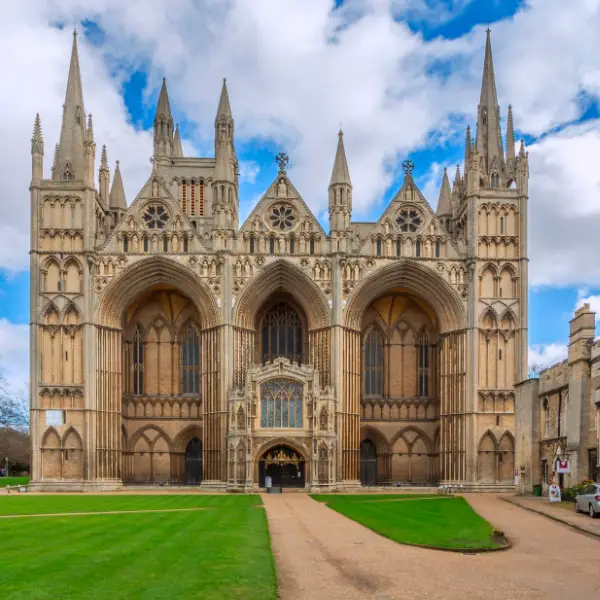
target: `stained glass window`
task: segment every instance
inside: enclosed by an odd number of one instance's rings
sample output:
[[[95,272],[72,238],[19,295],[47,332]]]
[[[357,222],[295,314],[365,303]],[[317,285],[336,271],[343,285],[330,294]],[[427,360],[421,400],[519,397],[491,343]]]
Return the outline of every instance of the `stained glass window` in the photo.
[[[270,428],[301,428],[303,425],[303,412],[302,385],[292,380],[281,378],[271,380],[261,385],[261,427]]]
[[[133,394],[143,394],[143,379],[144,357],[144,347],[143,345],[141,328],[139,326],[134,333],[133,344]]]
[[[262,362],[270,361],[279,356],[286,357],[292,361],[300,363],[302,359],[302,328],[300,319],[296,310],[285,302],[280,302],[267,311],[262,326]]]
[[[196,329],[193,325],[189,325],[184,335],[182,347],[182,369],[183,393],[196,394],[200,394],[200,379],[199,366],[200,362],[199,357],[200,352],[199,343],[199,337]]]
[[[375,328],[370,331],[365,340],[364,357],[364,393],[368,396],[380,396],[382,393],[383,352],[383,342],[381,333]]]
[[[293,226],[296,219],[296,216],[291,206],[285,204],[281,204],[272,208],[272,212],[270,217],[272,228],[283,230],[289,229]]]
[[[400,230],[404,232],[415,232],[420,226],[422,222],[421,216],[417,210],[411,209],[402,209],[399,213],[396,218],[396,222]]]
[[[429,378],[429,351],[428,338],[426,333],[424,330],[421,334],[419,341],[419,397],[426,397],[430,394],[428,392]]]
[[[159,204],[152,204],[146,208],[142,218],[146,225],[150,229],[164,229],[169,217],[165,208]]]

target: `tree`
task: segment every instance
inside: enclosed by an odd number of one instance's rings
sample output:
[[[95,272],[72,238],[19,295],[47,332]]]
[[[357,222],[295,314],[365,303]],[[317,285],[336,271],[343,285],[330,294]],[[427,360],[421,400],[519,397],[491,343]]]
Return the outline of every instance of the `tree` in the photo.
[[[4,467],[4,458],[9,458],[9,465],[18,465],[20,470],[26,470],[30,460],[30,440],[29,436],[30,416],[28,395],[24,389],[14,393],[10,391],[5,378],[0,371],[0,458]]]

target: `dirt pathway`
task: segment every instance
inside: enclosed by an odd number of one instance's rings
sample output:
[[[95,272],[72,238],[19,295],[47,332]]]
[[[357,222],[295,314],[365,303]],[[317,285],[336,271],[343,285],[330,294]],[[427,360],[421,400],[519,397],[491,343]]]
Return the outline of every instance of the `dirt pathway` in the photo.
[[[302,494],[263,495],[277,565],[281,599],[286,600],[353,600],[358,599],[381,600],[465,600],[510,600],[514,598],[530,600],[597,600],[600,596],[600,581],[597,558],[600,548],[598,541],[578,534],[546,519],[488,495],[468,497],[474,508],[514,542],[514,547],[509,551],[476,555],[466,555],[403,546],[382,537]]]

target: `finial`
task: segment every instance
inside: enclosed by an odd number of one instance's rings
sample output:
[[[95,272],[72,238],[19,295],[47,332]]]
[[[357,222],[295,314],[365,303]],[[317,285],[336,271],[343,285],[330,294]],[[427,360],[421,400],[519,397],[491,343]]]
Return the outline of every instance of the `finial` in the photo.
[[[402,164],[403,169],[406,177],[412,176],[412,173],[415,167],[415,165],[413,161],[409,160],[405,160]]]
[[[276,157],[276,161],[279,167],[280,172],[284,173],[286,170],[287,165],[289,162],[289,158],[287,154],[286,153],[280,152]]]
[[[120,162],[119,160],[116,160],[116,166],[118,169]]]
[[[77,28],[75,24],[74,26],[73,33],[73,37],[76,38],[77,38]]]

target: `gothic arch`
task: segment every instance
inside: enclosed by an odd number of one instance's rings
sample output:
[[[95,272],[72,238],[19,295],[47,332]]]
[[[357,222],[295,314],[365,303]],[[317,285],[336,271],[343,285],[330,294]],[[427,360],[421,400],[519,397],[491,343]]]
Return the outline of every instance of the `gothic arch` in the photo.
[[[262,444],[254,453],[254,460],[259,461],[266,452],[278,446],[286,446],[294,450],[308,463],[310,460],[309,452],[302,444],[293,438],[283,437],[277,437],[269,440]]]
[[[152,442],[151,446],[153,447],[161,436],[166,442],[170,453],[173,451],[173,444],[170,438],[166,432],[160,427],[153,424],[149,424],[144,426],[135,432],[131,437],[129,441],[129,450],[134,453],[135,447],[137,443],[147,431],[155,431],[159,434]]]
[[[64,434],[62,440],[62,447],[68,450],[72,449],[77,450],[83,450],[83,443],[80,435],[75,428],[71,426],[67,430]],[[67,441],[77,444],[75,446],[67,447]]]
[[[420,298],[432,307],[438,319],[441,332],[452,331],[463,327],[465,320],[465,312],[462,302],[453,288],[431,269],[412,259],[405,259],[376,270],[367,277],[357,288],[349,299],[345,315],[346,325],[358,332],[361,328],[362,318],[365,311],[372,301],[393,289],[399,288],[408,293]]]
[[[516,316],[511,308],[507,308],[504,312],[499,320],[502,328],[507,329],[514,329],[515,325],[517,321]],[[508,327],[504,327],[504,324],[508,325]]]
[[[264,268],[260,274],[250,282],[239,297],[233,309],[233,324],[248,329],[253,329],[255,325],[255,318],[259,311],[271,295],[279,291],[285,291],[299,304],[307,318],[309,329],[317,329],[325,327],[329,324],[329,308],[323,293],[316,283],[295,265],[283,259],[278,259]]]
[[[47,449],[58,450],[61,448],[61,438],[57,430],[51,425],[44,434],[41,445],[42,449],[47,448]]]
[[[161,284],[171,285],[185,295],[194,303],[201,318],[201,324],[203,328],[212,327],[220,323],[220,312],[215,297],[206,284],[191,270],[170,259],[160,256],[154,256],[139,261],[127,268],[105,288],[96,307],[96,314],[100,324],[107,325],[120,326],[121,316],[126,308],[137,298],[154,286]]]
[[[405,427],[394,435],[390,441],[390,448],[393,448],[395,443],[398,439],[403,438],[405,441],[410,452],[412,452],[412,448],[420,437],[422,439],[426,447],[428,453],[432,453],[433,444],[429,437],[421,430],[416,427],[410,425]],[[414,432],[416,436],[412,442],[407,439],[404,434],[410,431]]]
[[[498,328],[499,318],[497,313],[492,307],[488,307],[482,315],[480,319],[480,327],[489,330]]]
[[[364,426],[366,427],[361,427],[360,434],[361,441],[369,440],[375,444],[378,456],[387,454],[392,446],[381,432],[370,426]]]
[[[185,453],[187,445],[193,438],[203,439],[203,431],[201,425],[190,425],[177,434],[172,443],[172,451],[179,453]]]
[[[479,442],[478,447],[479,451],[488,451],[497,450],[498,446],[498,442],[495,436],[492,431],[488,429],[482,436]]]

